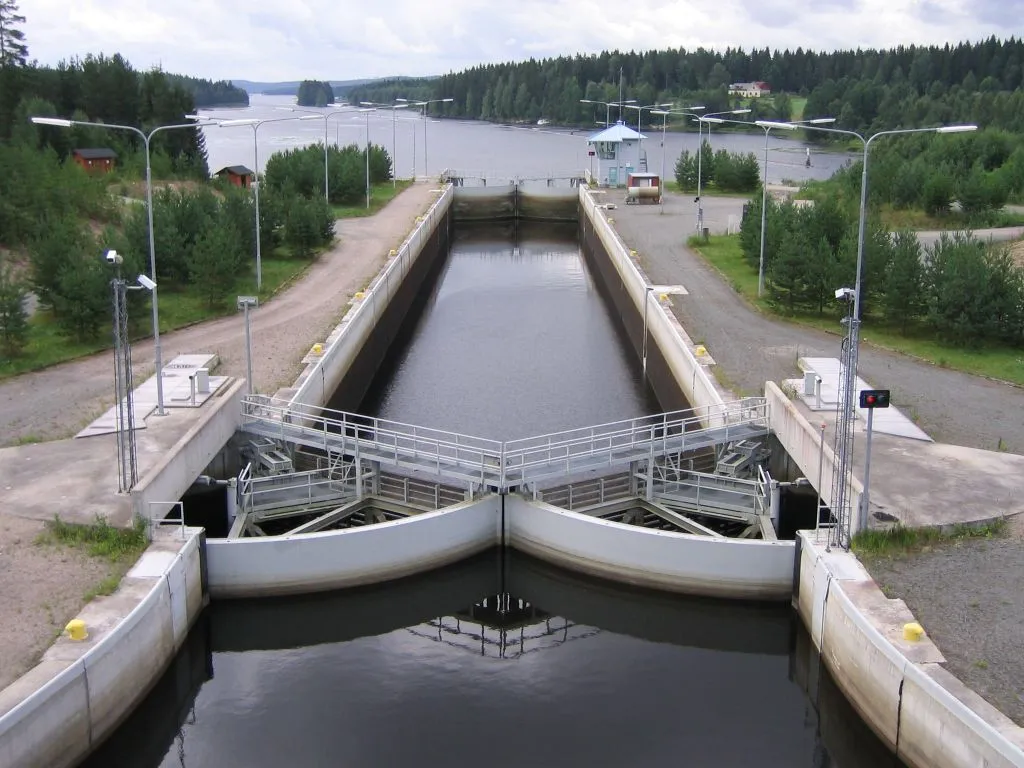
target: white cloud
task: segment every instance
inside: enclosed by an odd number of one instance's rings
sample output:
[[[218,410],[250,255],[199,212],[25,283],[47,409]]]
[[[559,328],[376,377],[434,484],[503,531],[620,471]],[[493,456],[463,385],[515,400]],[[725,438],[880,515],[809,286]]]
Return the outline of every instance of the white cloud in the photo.
[[[89,53],[122,53],[140,70],[160,64],[165,70],[207,77],[276,80],[438,74],[479,63],[614,49],[759,47],[823,50],[953,42],[1021,33],[1022,0],[981,0],[984,12],[967,0],[635,0],[619,6],[597,0],[522,0],[505,4],[481,0],[391,0],[369,4],[352,0],[174,0],[20,0],[31,56],[46,64]]]

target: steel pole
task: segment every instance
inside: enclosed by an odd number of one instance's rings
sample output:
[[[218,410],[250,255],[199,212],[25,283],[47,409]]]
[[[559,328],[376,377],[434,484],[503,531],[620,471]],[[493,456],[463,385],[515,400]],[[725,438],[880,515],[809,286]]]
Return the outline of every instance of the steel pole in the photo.
[[[765,127],[765,149],[762,188],[762,200],[759,265],[758,294],[759,298],[763,293],[765,284],[765,247],[766,225],[766,194],[767,178],[768,156],[768,142],[770,127]]]
[[[397,133],[396,108],[392,106],[393,120],[393,125],[392,166],[393,188],[395,188],[397,184],[397,146],[396,141]]]
[[[328,118],[326,114],[324,116],[325,125],[324,144],[324,156],[325,178],[325,200],[329,205],[329,167],[328,144]]]
[[[661,187],[659,197],[659,213],[663,213],[663,207],[665,180],[665,165],[666,145],[665,147],[666,137],[667,113],[663,117],[663,123],[661,153],[661,170],[660,183]]]
[[[249,305],[247,301],[243,303],[245,331],[247,370],[247,394],[252,394],[254,390],[252,358],[251,339],[249,309]]]
[[[698,171],[697,204],[697,233],[699,236],[702,232],[702,213],[701,190],[702,164],[702,121],[698,118]]]
[[[427,148],[427,123],[429,122],[429,118],[427,114],[427,105],[424,105],[423,111],[424,121],[424,168],[425,172],[424,175],[429,178],[429,170]]]
[[[870,467],[874,408],[868,408],[867,424],[866,455],[864,477],[864,489],[861,500],[858,529],[862,531],[867,529],[869,510],[870,490]]]
[[[823,474],[823,465],[824,445],[826,424],[823,421],[820,425],[819,442],[819,460],[817,490],[815,531],[817,531],[820,525],[820,521],[822,504],[822,491],[821,493]]]
[[[648,318],[648,306],[651,289],[648,285],[644,293],[644,310],[643,314],[644,320],[644,326],[642,346],[642,375],[646,379],[647,356]]]
[[[370,146],[369,123],[369,114],[367,111],[366,116],[366,156],[365,160],[366,170],[366,208],[370,209],[371,195],[370,162]]]
[[[262,282],[260,227],[259,190],[261,185],[258,161],[258,142],[257,138],[258,128],[262,123],[253,124],[254,138],[254,175],[255,224],[256,242],[256,253],[257,293],[261,292]]]
[[[154,338],[154,351],[157,394],[157,415],[165,416],[162,376],[162,353],[159,328],[158,289],[155,284],[151,292],[153,334]],[[151,279],[157,284],[152,192],[152,177],[149,136],[143,136],[146,155],[146,175],[147,207],[150,268]]]

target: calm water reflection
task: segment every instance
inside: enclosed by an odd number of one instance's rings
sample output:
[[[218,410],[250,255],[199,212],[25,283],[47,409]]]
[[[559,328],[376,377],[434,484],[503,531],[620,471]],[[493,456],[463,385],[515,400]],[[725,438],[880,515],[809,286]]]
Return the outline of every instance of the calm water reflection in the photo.
[[[611,311],[587,271],[576,238],[576,225],[522,225],[515,240],[511,229],[458,227],[454,235],[451,253],[413,328],[396,345],[361,412],[401,421],[500,440],[506,440],[658,412],[658,403],[643,382],[638,359],[626,349]]]
[[[547,765],[594,766],[895,766],[840,699],[829,698],[831,737],[858,750],[834,762],[819,736],[817,714],[794,679],[790,652],[799,631],[786,608],[685,599],[585,580],[519,555],[494,552],[423,577],[374,588],[298,599],[217,603],[192,639],[191,656],[183,656],[146,703],[86,766],[334,766]]]

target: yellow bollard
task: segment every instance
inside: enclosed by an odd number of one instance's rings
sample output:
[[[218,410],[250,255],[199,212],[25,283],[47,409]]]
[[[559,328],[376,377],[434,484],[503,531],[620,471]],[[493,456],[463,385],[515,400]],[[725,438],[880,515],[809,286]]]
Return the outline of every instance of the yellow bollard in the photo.
[[[322,343],[315,343],[312,348],[313,354],[317,355],[321,355],[323,351]]]
[[[911,622],[904,625],[903,630],[903,636],[906,641],[916,642],[921,640],[925,633],[923,627],[917,622]]]
[[[389,252],[389,256],[392,257],[396,256],[397,254],[397,250],[395,249],[391,249]]]
[[[357,300],[361,300],[364,298],[365,294],[363,291],[359,291],[355,293],[353,298]]]
[[[663,293],[659,295],[659,299],[662,303],[668,300],[668,294],[664,293]]]
[[[65,626],[65,631],[70,639],[76,641],[86,640],[88,635],[85,622],[80,619],[73,619]]]
[[[702,357],[707,354],[706,349],[704,345],[695,345],[694,352],[697,357]]]

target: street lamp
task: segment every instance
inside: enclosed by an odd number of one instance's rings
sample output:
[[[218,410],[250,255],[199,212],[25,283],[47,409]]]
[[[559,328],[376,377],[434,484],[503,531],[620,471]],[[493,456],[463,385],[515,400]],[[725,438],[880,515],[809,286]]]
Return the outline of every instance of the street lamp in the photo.
[[[646,285],[644,296],[644,309],[643,313],[644,325],[642,344],[642,374],[646,379],[647,361],[648,335],[648,300],[650,293],[655,291],[662,295],[669,295],[671,294],[682,295],[688,294],[686,290],[682,285]]]
[[[580,99],[580,103],[604,105],[606,106],[606,120],[604,124],[607,128],[610,124],[610,106],[616,106],[620,107],[620,116],[621,114],[621,107],[625,105],[635,103],[635,99],[631,99],[622,101],[608,102],[596,100],[584,99]]]
[[[389,105],[370,102],[359,102],[363,106],[377,108],[385,107],[392,109],[393,134],[392,157],[392,162],[393,170],[392,174],[393,180],[393,187],[397,186],[397,150],[396,143],[397,133],[396,110],[409,107],[409,103],[398,103]]]
[[[750,108],[726,111],[716,113],[711,113],[697,118],[699,135],[698,140],[698,185],[696,202],[698,207],[697,210],[697,234],[701,235],[703,231],[702,184],[702,160],[703,150],[702,126],[706,121],[709,125],[709,138],[710,136],[710,118],[717,117],[721,115],[746,114],[751,112]]]
[[[348,114],[350,110],[337,110],[329,112],[318,112],[314,110],[283,106],[276,108],[283,111],[305,113],[310,115],[314,115],[319,119],[324,119],[324,140],[325,200],[330,204],[329,195],[328,133],[328,122],[331,117],[343,114]]]
[[[430,104],[435,103],[449,103],[454,101],[454,98],[450,97],[448,98],[438,99],[416,102],[412,105],[423,107],[424,131],[424,156],[425,176],[429,176],[429,170],[427,154],[427,109]],[[414,174],[415,177],[415,169]]]
[[[848,550],[853,517],[848,509],[848,485],[853,473],[852,458],[853,448],[854,394],[859,355],[859,329],[861,318],[862,284],[867,211],[869,145],[878,137],[925,132],[944,134],[977,131],[976,125],[958,125],[927,128],[897,129],[879,132],[867,138],[857,132],[814,125],[798,125],[792,122],[756,121],[759,126],[791,130],[795,127],[854,137],[863,143],[862,170],[855,285],[854,289],[842,288],[836,291],[837,299],[852,300],[851,311],[846,320],[848,326],[842,349],[835,443],[836,465],[833,480],[831,509],[836,520],[832,542]],[[865,526],[867,511],[862,503],[858,519],[859,527]]]
[[[667,115],[691,115],[695,112],[703,111],[705,107],[701,105],[670,110],[652,110],[650,114],[663,116],[662,139],[662,145],[661,182],[663,189],[665,182],[665,159],[666,151],[665,147],[667,119]],[[659,200],[659,212],[663,214],[663,203],[664,195],[662,194]]]
[[[638,113],[637,125],[638,143],[637,170],[639,170],[640,162],[642,155],[642,141],[643,137],[641,131],[641,125],[642,111],[646,109],[648,110],[659,109],[672,106],[672,103],[663,103],[647,105],[632,105],[624,103],[620,106],[624,108],[637,109]]]
[[[191,129],[213,123],[196,123],[165,125],[156,127],[147,134],[137,127],[48,117],[34,117],[30,117],[32,124],[69,128],[76,125],[133,132],[143,139],[146,156],[146,186],[150,269],[152,281],[156,279],[156,266],[152,195],[152,176],[150,156],[151,138],[159,132],[176,129]],[[158,296],[155,281],[152,290],[152,318],[157,390],[157,414],[161,416],[165,415],[162,376],[162,354],[159,330]]]
[[[758,297],[762,296],[765,285],[765,248],[766,226],[766,198],[769,140],[769,133],[774,128],[780,128],[788,130],[795,130],[802,125],[821,125],[834,123],[836,118],[817,118],[807,120],[793,121],[783,124],[767,124],[772,121],[756,121],[752,124],[764,129],[765,137],[764,162],[762,172],[762,197],[760,243]],[[708,122],[713,123],[728,123],[744,125],[752,125],[749,122],[716,118],[710,118]]]
[[[234,127],[247,126],[253,128],[254,146],[254,173],[256,177],[253,182],[255,206],[256,255],[257,287],[257,293],[262,289],[262,274],[259,205],[259,189],[261,185],[259,178],[258,147],[258,130],[260,126],[266,123],[299,120],[310,120],[319,119],[320,115],[311,114],[297,117],[258,119],[241,119],[225,120],[215,124],[219,127]]]

